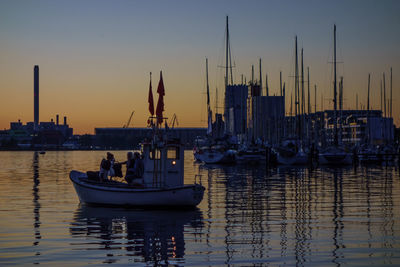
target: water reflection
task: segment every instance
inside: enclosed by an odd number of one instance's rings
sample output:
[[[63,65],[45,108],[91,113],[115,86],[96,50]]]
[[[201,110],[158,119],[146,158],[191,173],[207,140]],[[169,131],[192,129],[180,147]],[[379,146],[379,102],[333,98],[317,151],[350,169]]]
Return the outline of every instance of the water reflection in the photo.
[[[285,264],[301,266],[307,265],[316,258],[321,262],[330,262],[337,266],[345,264],[355,256],[360,262],[364,258],[366,263],[375,256],[375,249],[380,246],[390,249],[384,257],[392,258],[395,245],[394,237],[400,233],[395,230],[394,221],[399,215],[393,211],[393,187],[393,169],[359,168],[297,168],[283,167],[267,170],[260,165],[256,168],[243,166],[201,166],[200,169],[207,173],[207,214],[209,218],[207,229],[207,245],[211,247],[223,239],[225,257],[224,264],[255,263],[276,260]],[[222,220],[223,224],[214,224]],[[382,244],[379,237],[384,237]],[[382,263],[379,259],[376,263]]]
[[[34,210],[33,208],[34,222],[34,233],[35,241],[33,242],[33,246],[38,246],[41,238],[40,227],[41,223],[40,218],[40,208],[41,206],[39,202],[40,197],[39,194],[39,187],[40,183],[39,176],[39,153],[36,151],[34,151],[33,156],[33,161],[32,165],[33,171],[33,186],[32,190],[33,198],[33,204]],[[38,250],[35,254],[39,257],[40,253]]]
[[[272,168],[268,170],[263,166],[200,166],[203,184],[206,188],[204,198],[198,210],[181,212],[175,211],[147,211],[81,206],[68,176],[70,169],[96,169],[104,151],[49,152],[44,155],[31,152],[4,152],[0,153],[0,185],[4,193],[0,195],[0,209],[1,220],[0,245],[0,265],[26,265],[34,263],[56,265],[60,263],[70,266],[77,265],[99,265],[103,263],[114,263],[119,266],[137,264],[141,265],[252,266],[268,265],[291,266],[341,266],[345,265],[376,266],[400,264],[400,174],[398,166],[363,165],[347,168]],[[192,165],[189,156],[185,166],[185,176],[190,184],[198,172],[199,165]],[[121,152],[121,159],[126,152]]]
[[[72,237],[79,238],[86,237],[89,241],[83,245],[80,249],[87,250],[107,250],[106,254],[107,258],[106,263],[111,263],[116,262],[120,259],[121,255],[131,257],[136,261],[155,264],[153,265],[174,264],[180,264],[184,263],[185,250],[185,238],[184,240],[185,227],[192,229],[190,232],[198,232],[203,226],[202,212],[198,209],[185,211],[157,210],[135,210],[120,208],[108,208],[84,205],[79,206],[74,215],[74,222],[71,223],[70,230]]]

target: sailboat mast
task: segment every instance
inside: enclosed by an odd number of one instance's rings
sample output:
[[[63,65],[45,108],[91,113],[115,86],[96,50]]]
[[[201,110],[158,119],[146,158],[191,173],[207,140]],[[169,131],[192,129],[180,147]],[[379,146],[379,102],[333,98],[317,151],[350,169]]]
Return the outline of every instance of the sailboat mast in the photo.
[[[392,66],[390,69],[390,118],[392,118]]]
[[[315,90],[314,95],[315,93],[314,99],[315,113],[317,112],[317,87],[315,83]]]
[[[298,112],[298,63],[297,46],[297,35],[295,38],[295,78],[294,76],[295,82],[295,115],[297,118]]]
[[[297,37],[296,35],[295,44],[295,93],[296,91],[295,98],[295,106],[296,118],[296,122],[297,138],[300,138],[301,134],[301,130],[300,105],[300,99],[299,82],[298,63],[297,41]]]
[[[386,119],[387,115],[386,102],[386,94],[385,79],[385,73],[383,73],[383,96],[384,112],[384,116]]]
[[[261,90],[260,94],[262,95],[262,87],[263,89],[262,84],[262,70],[261,57],[259,60],[259,70],[260,84],[260,92]]]
[[[307,79],[308,87],[308,114],[312,113],[311,112],[311,108],[310,97],[310,80],[309,71],[309,67],[307,67],[308,81]]]
[[[228,77],[229,72],[227,71],[229,70],[228,63],[229,57],[228,59],[229,53],[229,31],[228,20],[228,16],[226,16],[226,56],[225,73],[225,87],[229,86],[228,85],[229,78]]]
[[[337,121],[337,82],[336,63],[336,25],[334,25],[334,100],[333,98],[334,106],[334,118],[333,116],[334,124],[334,145],[337,146],[338,144],[338,140]]]
[[[291,92],[290,105],[290,116],[292,117],[293,116],[292,109],[293,95]]]
[[[368,92],[367,105],[367,109],[369,115],[370,105],[370,73],[368,76]]]
[[[381,99],[380,104],[380,108],[382,115],[383,118],[383,93],[382,84],[382,80],[381,78],[380,85],[380,97]]]
[[[215,102],[215,114],[219,113],[218,112],[218,88],[216,87]]]
[[[206,58],[206,75],[207,99],[207,134],[211,136],[212,134],[212,115],[210,105],[210,96],[209,87],[208,70],[208,58]]]
[[[340,133],[339,131],[340,137],[340,142],[342,142],[342,129],[343,107],[343,76],[340,77],[339,88],[339,101],[340,119]],[[358,109],[358,103],[357,104],[357,111]],[[358,99],[358,95],[357,98]],[[358,102],[358,100],[356,101]]]
[[[206,81],[207,97],[207,112],[211,111],[210,110],[210,102],[209,87],[208,71],[208,58],[206,58]]]
[[[367,142],[369,145],[370,141],[370,123],[369,119],[370,107],[370,72],[368,75],[368,90],[367,107],[367,123],[368,131]]]
[[[304,70],[303,53],[303,47],[301,50],[301,114],[304,115],[305,111],[305,99],[304,82]]]

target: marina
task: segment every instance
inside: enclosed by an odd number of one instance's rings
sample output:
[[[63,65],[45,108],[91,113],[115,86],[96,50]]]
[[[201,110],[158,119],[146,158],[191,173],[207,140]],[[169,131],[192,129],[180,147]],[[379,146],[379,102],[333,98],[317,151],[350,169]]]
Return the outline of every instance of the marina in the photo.
[[[79,1],[0,1],[0,108],[0,266],[44,265],[49,266],[353,266],[400,266],[400,105],[400,49],[400,1],[277,1],[122,1]]]

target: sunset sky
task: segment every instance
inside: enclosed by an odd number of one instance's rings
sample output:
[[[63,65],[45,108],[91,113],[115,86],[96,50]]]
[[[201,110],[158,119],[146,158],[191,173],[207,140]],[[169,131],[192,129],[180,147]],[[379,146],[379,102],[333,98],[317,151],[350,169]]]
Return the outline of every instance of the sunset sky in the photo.
[[[338,75],[344,77],[344,109],[355,108],[358,93],[359,108],[367,102],[367,75],[371,72],[371,102],[374,109],[380,108],[380,82],[385,71],[387,98],[390,86],[390,67],[393,67],[393,114],[396,125],[400,123],[400,1],[156,1],[15,1],[0,0],[0,129],[8,129],[10,121],[20,120],[25,123],[33,120],[33,66],[40,65],[40,121],[49,121],[57,115],[68,117],[68,122],[76,134],[93,133],[95,127],[122,127],[127,121],[131,112],[135,111],[131,127],[145,127],[148,115],[147,98],[149,83],[149,72],[153,73],[153,90],[155,101],[160,69],[162,70],[165,88],[165,115],[171,118],[176,113],[180,127],[206,126],[205,69],[205,58],[208,57],[212,108],[215,104],[215,88],[218,87],[219,107],[223,102],[223,70],[218,67],[224,64],[225,17],[229,15],[232,53],[235,63],[234,76],[235,82],[241,82],[241,73],[249,80],[253,63],[258,77],[258,62],[261,57],[263,64],[263,81],[268,73],[270,94],[279,93],[279,72],[282,71],[287,93],[286,110],[289,111],[290,95],[293,90],[294,38],[298,35],[299,49],[304,48],[304,64],[310,68],[310,81],[312,90],[317,85],[317,109],[321,109],[321,97],[325,109],[332,108],[332,66],[333,40],[333,25],[337,24],[338,66]]]

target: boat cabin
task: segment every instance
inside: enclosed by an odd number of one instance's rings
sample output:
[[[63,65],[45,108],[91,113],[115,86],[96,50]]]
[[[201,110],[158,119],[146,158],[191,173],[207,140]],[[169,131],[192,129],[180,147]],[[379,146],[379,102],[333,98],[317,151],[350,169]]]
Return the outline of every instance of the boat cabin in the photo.
[[[144,167],[144,173],[143,178],[144,186],[149,188],[154,187],[163,187],[176,187],[184,185],[184,150],[178,139],[173,141],[163,142],[151,142],[142,144],[142,151]]]

